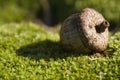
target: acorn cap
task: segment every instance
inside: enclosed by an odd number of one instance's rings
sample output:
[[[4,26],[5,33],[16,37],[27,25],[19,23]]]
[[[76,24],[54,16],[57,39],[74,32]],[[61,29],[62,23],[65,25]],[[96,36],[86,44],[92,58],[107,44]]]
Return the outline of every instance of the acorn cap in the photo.
[[[88,53],[91,52],[101,52],[105,50],[107,46],[108,42],[108,32],[109,22],[105,20],[103,16],[101,15],[103,14],[101,14],[95,10],[90,8],[86,8],[84,9],[79,13],[74,14],[66,19],[63,23],[60,31],[60,36],[61,42],[64,48],[65,47],[67,49],[72,50],[76,52]]]
[[[83,33],[79,35],[83,35],[82,38],[81,38],[85,46],[92,50],[92,51],[101,52],[105,50],[107,46],[108,42],[108,32],[109,22],[105,20],[103,16],[101,15],[103,14],[101,14],[95,10],[90,8],[86,8],[80,13],[79,18],[79,22],[77,23],[80,23],[78,27],[79,32],[81,32]]]

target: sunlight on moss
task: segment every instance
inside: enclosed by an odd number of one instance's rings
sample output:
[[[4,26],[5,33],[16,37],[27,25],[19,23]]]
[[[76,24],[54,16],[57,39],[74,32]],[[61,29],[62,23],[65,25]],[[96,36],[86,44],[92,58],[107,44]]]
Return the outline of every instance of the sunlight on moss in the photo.
[[[112,80],[112,79],[116,80],[120,78],[120,65],[119,67],[120,61],[120,34],[119,32],[112,36],[109,40],[109,44],[107,50],[110,54],[111,55],[107,57],[103,57],[96,59],[91,59],[91,57],[86,55],[82,55],[72,52],[68,52],[64,50],[63,49],[60,44],[59,40],[59,34],[48,31],[45,31],[43,28],[36,25],[32,23],[22,23],[18,24],[12,23],[10,24],[5,24],[0,26],[0,79],[3,80],[14,80],[18,79],[23,80],[27,79],[38,80],[38,79],[45,80],[49,79],[54,80],[60,80],[58,79],[65,80],[70,80],[68,79],[75,80],[82,80],[80,79],[88,80],[92,79],[94,80],[105,79]]]

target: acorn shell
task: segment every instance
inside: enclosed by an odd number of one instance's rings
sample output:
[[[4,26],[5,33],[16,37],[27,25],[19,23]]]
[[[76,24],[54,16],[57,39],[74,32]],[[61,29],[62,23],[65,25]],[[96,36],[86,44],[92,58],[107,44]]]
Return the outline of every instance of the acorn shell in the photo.
[[[76,52],[87,53],[94,52],[92,51],[97,52],[101,52],[105,50],[107,46],[108,42],[108,32],[109,22],[107,22],[101,14],[95,10],[90,8],[86,8],[84,9],[79,13],[74,14],[66,19],[63,23],[60,31],[60,39],[63,46],[65,48],[69,50],[72,50]]]

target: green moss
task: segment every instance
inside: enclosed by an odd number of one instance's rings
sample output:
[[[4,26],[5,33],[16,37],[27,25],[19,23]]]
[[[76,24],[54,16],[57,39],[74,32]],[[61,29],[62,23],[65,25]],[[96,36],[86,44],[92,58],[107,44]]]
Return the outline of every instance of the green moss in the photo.
[[[48,32],[34,24],[30,23],[22,23],[20,24],[9,24],[1,25],[0,28],[0,79],[3,80],[10,80],[8,79],[15,80],[19,80],[17,79],[24,80],[45,80],[49,79],[50,80],[60,80],[58,79],[65,80],[72,80],[76,79],[77,80],[92,80],[90,79],[97,80],[101,80],[99,79],[108,80],[119,80],[120,78],[120,34],[119,32],[114,35],[109,39],[109,43],[107,51],[111,54],[107,57],[103,57],[96,59],[94,59],[89,56],[85,55],[81,55],[76,53],[64,51],[61,46],[59,42],[59,35],[56,33]]]

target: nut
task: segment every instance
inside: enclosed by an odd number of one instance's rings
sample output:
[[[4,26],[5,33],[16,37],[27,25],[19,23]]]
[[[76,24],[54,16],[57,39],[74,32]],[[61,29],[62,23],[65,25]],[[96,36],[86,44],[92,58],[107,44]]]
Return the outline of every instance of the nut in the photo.
[[[93,9],[89,8],[87,8],[83,9],[80,13],[76,13],[67,18],[63,23],[60,31],[60,39],[63,46],[65,48],[69,50],[72,50],[76,52],[86,53],[95,52],[101,52],[105,50],[107,46],[108,42],[108,32],[109,22],[106,20],[104,18],[100,13]]]

